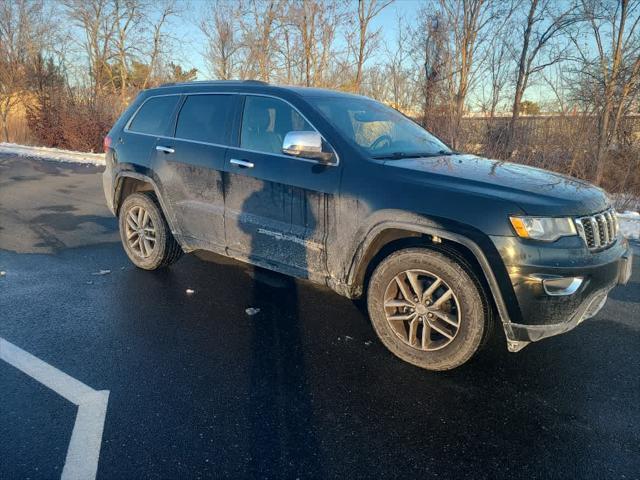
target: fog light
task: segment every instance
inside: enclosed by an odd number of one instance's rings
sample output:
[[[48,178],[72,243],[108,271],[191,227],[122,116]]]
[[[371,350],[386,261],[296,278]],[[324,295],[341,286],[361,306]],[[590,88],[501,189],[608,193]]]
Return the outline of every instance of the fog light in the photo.
[[[551,296],[564,296],[573,294],[579,289],[583,282],[584,278],[582,277],[558,277],[554,278],[547,278],[543,280],[543,287],[546,293]]]

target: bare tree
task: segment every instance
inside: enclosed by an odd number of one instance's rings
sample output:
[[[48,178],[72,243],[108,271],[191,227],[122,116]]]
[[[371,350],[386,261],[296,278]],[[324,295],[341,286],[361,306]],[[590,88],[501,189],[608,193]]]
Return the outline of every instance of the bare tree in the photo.
[[[286,6],[286,0],[242,0],[238,2],[239,16],[239,25],[242,39],[243,63],[240,73],[242,78],[253,78],[269,82],[274,67],[273,62],[275,51],[275,39],[279,25],[280,17]]]
[[[414,84],[410,67],[411,47],[410,35],[411,31],[403,27],[408,23],[406,18],[399,16],[396,19],[396,29],[397,33],[394,45],[385,47],[386,62],[384,70],[385,83],[388,91],[386,99],[393,107],[407,113],[416,114],[415,103],[417,99],[414,93]]]
[[[146,54],[146,58],[148,58],[148,73],[143,82],[142,88],[146,88],[149,84],[160,63],[160,58],[163,53],[163,49],[166,45],[168,37],[165,30],[167,24],[171,17],[178,15],[180,13],[177,8],[174,0],[164,0],[159,6],[156,17],[150,11],[145,17],[145,21],[148,23],[152,38],[151,47]],[[181,67],[170,62],[169,67],[171,76],[181,76],[175,72],[181,71]]]
[[[485,88],[483,88],[483,95],[485,95],[485,90],[489,90],[488,99],[486,96],[481,105],[483,111],[487,113],[490,121],[494,120],[498,106],[503,101],[506,94],[506,87],[509,81],[509,76],[512,71],[510,67],[508,41],[503,34],[495,37],[494,42],[492,42],[483,80]]]
[[[115,87],[109,65],[112,53],[112,44],[116,28],[115,16],[113,14],[111,0],[63,0],[66,10],[66,14],[72,24],[80,30],[80,43],[88,58],[88,72],[93,88],[94,99],[102,95],[105,88],[110,85],[113,91]]]
[[[449,38],[449,31],[441,12],[425,6],[418,12],[418,20],[408,33],[413,42],[411,53],[413,75],[418,97],[421,101],[422,121],[425,126],[450,142],[453,135],[447,118],[441,118],[450,111],[453,78],[452,71],[452,53]]]
[[[114,24],[113,31],[114,29],[112,53],[117,69],[110,66],[105,70],[110,79],[114,92],[119,90],[120,101],[121,105],[125,105],[127,87],[129,84],[131,51],[130,50],[132,46],[130,42],[131,32],[138,29],[143,18],[142,6],[137,0],[113,0],[112,9],[112,20]]]
[[[14,0],[0,3],[0,119],[5,140],[9,142],[8,119],[13,110],[23,99],[23,93],[27,85],[26,71],[29,65],[41,52],[46,46],[45,40],[47,33],[52,34],[48,17],[42,0]]]
[[[395,0],[358,0],[357,9],[357,35],[349,37],[350,48],[354,54],[356,66],[356,73],[354,83],[354,90],[361,91],[364,64],[371,55],[378,47],[378,42],[380,33],[380,29],[372,31],[370,27],[370,23],[377,15]]]
[[[559,62],[565,58],[566,48],[559,48],[551,52],[549,48],[553,41],[565,31],[567,27],[575,23],[580,17],[574,13],[576,5],[570,4],[560,11],[558,8],[558,3],[553,0],[528,0],[528,12],[522,37],[522,45],[518,59],[516,80],[511,119],[509,126],[509,142],[513,142],[513,134],[516,122],[520,114],[522,100],[531,76],[542,71],[546,68]],[[539,59],[544,53],[548,53],[545,58]]]
[[[233,78],[236,73],[236,62],[241,45],[237,37],[238,23],[238,13],[233,3],[229,1],[219,1],[209,4],[199,24],[199,28],[207,39],[206,58],[210,72],[215,78],[226,80]]]
[[[616,2],[601,0],[581,0],[581,11],[592,39],[596,46],[595,52],[584,45],[577,36],[572,37],[580,58],[579,83],[583,98],[593,105],[595,112],[598,116],[598,138],[595,158],[596,162],[595,183],[602,184],[608,161],[609,148],[619,135],[622,120],[640,90],[640,0],[620,0]]]
[[[494,0],[433,0],[430,4],[424,6],[419,15],[419,27],[414,36],[419,44],[418,52],[424,63],[424,79],[422,86],[425,103],[425,111],[433,107],[435,97],[433,90],[436,84],[441,97],[439,110],[446,113],[447,119],[446,133],[440,132],[455,148],[460,144],[460,126],[462,117],[465,111],[466,101],[482,62],[487,56],[487,48],[488,40],[496,35],[500,27],[498,20],[503,21],[509,15],[511,2],[498,2]]]
[[[454,135],[452,143],[456,145],[461,121],[464,112],[465,104],[472,78],[474,63],[474,57],[478,50],[480,43],[477,37],[484,32],[496,17],[496,12],[491,1],[483,0],[440,0],[440,4],[447,17],[452,32],[454,51],[454,61],[455,69],[453,73],[456,78],[456,86],[454,102]]]
[[[326,86],[327,74],[331,67],[330,61],[334,55],[335,42],[337,31],[341,23],[338,5],[335,0],[297,0],[292,5],[290,11],[291,22],[298,36],[301,48],[301,84],[308,86]]]

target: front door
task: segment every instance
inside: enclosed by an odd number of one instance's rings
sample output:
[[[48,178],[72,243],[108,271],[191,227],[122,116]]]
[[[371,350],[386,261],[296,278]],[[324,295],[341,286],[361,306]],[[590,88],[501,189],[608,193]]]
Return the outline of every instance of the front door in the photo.
[[[226,156],[226,172],[225,223],[227,243],[230,255],[248,259],[254,263],[268,265],[304,277],[313,274],[326,274],[325,246],[326,218],[338,189],[339,169],[337,165],[323,165],[315,161],[284,155],[281,149],[284,136],[290,131],[314,129],[298,111],[285,101],[268,96],[246,95],[244,103],[238,147],[230,147]]]

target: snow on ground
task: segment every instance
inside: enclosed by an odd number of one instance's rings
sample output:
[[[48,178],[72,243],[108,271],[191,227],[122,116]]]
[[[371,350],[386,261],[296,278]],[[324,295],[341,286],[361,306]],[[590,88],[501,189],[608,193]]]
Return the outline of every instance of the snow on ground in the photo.
[[[80,152],[44,147],[29,146],[0,142],[0,153],[7,153],[30,157],[34,157],[57,161],[100,165],[104,165],[104,154],[88,153]],[[640,213],[632,211],[626,211],[618,214],[620,229],[625,237],[631,239],[640,240]]]
[[[627,238],[631,239],[640,240],[640,212],[625,211],[624,213],[619,213],[618,216],[619,221],[620,229],[623,235]]]
[[[29,157],[34,157],[57,161],[98,165],[104,165],[104,154],[89,153],[64,150],[54,148],[29,146],[0,142],[0,153],[6,153]]]

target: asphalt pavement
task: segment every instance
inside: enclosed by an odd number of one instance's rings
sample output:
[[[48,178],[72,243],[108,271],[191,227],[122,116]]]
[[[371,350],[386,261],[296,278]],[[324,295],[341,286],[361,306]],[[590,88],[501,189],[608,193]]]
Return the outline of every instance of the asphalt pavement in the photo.
[[[0,337],[96,391],[109,391],[97,476],[104,479],[261,478],[640,478],[640,265],[636,258],[634,276],[627,286],[614,289],[602,313],[568,333],[527,347],[517,354],[508,353],[502,338],[463,367],[444,373],[430,373],[399,361],[381,346],[360,306],[324,288],[211,255],[187,255],[167,271],[139,271],[129,263],[119,241],[116,222],[104,205],[99,168],[0,155],[0,272]],[[0,359],[0,479],[60,477],[63,469],[79,408],[31,376]],[[250,306],[260,311],[252,316],[246,313]]]

